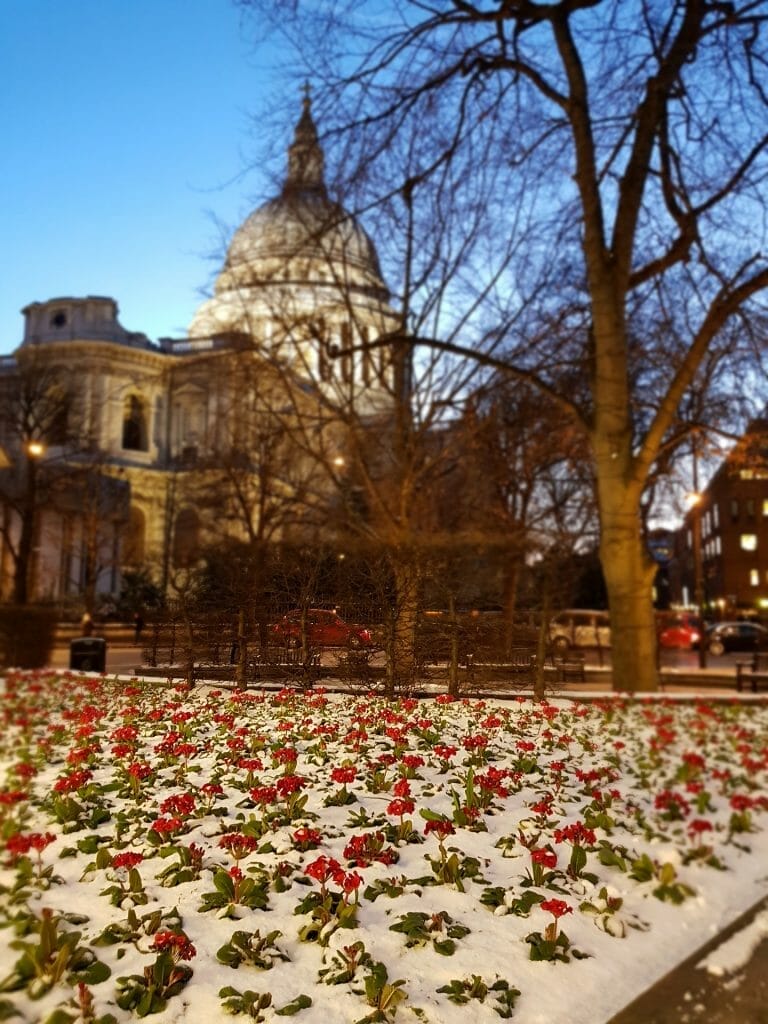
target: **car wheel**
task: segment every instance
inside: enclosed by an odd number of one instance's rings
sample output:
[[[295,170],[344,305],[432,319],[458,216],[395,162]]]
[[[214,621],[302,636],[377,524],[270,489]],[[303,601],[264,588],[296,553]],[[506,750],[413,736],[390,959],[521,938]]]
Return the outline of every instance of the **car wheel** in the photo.
[[[718,657],[722,656],[725,652],[725,647],[722,641],[718,639],[713,639],[709,645],[709,651],[713,656]]]

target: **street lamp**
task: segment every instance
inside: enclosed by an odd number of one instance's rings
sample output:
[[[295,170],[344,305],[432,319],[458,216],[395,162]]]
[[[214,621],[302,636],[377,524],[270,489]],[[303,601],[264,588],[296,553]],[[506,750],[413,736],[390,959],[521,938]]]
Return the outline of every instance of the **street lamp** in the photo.
[[[29,601],[31,565],[33,553],[32,549],[37,517],[37,464],[45,450],[43,445],[39,440],[29,439],[23,444],[23,450],[26,457],[24,467],[25,475],[24,488],[20,511],[21,526],[18,545],[14,586],[14,603],[24,605]]]
[[[696,490],[689,494],[687,499],[691,512],[691,520],[693,540],[694,582],[694,603],[697,608],[701,624],[698,651],[699,668],[707,668],[705,637],[703,623],[705,593],[704,592],[704,577],[702,555],[702,521],[701,508],[704,496]]]

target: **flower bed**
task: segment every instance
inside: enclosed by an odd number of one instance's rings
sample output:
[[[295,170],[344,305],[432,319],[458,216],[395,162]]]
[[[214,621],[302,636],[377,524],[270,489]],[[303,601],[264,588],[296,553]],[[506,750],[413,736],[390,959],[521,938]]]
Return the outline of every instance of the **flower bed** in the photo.
[[[322,693],[194,691],[69,674],[9,674],[3,695],[5,776],[0,793],[4,854],[0,946],[0,1017],[56,1023],[126,1021],[152,1014],[157,1022],[219,1020],[226,1013],[261,1022],[295,1016],[301,1023],[390,1021],[455,1022],[512,1019],[520,1023],[561,1018],[600,1024],[765,891],[768,748],[768,707],[763,703],[673,703],[610,698],[596,703],[403,700],[332,698]]]

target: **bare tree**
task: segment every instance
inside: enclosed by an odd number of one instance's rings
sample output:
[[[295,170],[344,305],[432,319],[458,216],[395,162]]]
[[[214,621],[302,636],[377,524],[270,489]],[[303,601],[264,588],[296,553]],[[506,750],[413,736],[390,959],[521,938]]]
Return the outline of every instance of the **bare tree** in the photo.
[[[45,365],[33,352],[19,361],[18,372],[0,379],[0,436],[10,455],[8,466],[0,471],[0,503],[4,508],[0,529],[5,547],[10,552],[14,567],[12,601],[22,605],[29,601],[33,547],[42,509],[53,506],[56,494],[56,456],[66,449],[72,437],[72,400],[59,369]]]
[[[293,0],[272,4],[243,0],[243,6],[280,21],[281,32],[292,35],[306,71],[323,82],[321,119],[337,137],[340,174],[359,210],[368,210],[381,240],[387,225],[410,218],[413,231],[390,235],[389,267],[405,256],[409,267],[400,290],[402,321],[389,343],[408,353],[419,338],[443,352],[495,362],[514,378],[527,380],[568,413],[588,440],[597,488],[601,556],[612,616],[614,683],[622,689],[654,690],[657,683],[651,586],[655,569],[643,537],[644,494],[658,462],[685,440],[678,422],[679,408],[705,357],[735,322],[749,345],[755,304],[768,282],[765,242],[766,109],[768,94],[764,0],[551,0],[455,0],[439,6],[415,0],[331,0],[310,12]],[[632,334],[637,321],[657,327],[649,337]],[[405,236],[419,249],[411,262]]]

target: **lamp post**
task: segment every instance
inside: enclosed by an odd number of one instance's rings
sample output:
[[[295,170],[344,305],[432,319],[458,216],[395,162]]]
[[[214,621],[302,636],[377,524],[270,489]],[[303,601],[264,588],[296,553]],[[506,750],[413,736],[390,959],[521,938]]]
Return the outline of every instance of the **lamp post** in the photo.
[[[29,599],[32,552],[37,515],[37,478],[38,464],[44,453],[44,445],[39,441],[30,438],[23,446],[25,461],[24,465],[25,475],[23,495],[20,511],[21,526],[16,563],[13,599],[16,604],[25,605]]]
[[[694,604],[696,605],[701,622],[700,637],[698,648],[698,659],[700,668],[706,668],[707,664],[705,638],[703,624],[704,604],[705,600],[703,562],[702,557],[702,507],[703,495],[696,490],[687,496],[691,511],[691,522],[693,543],[694,583]]]

